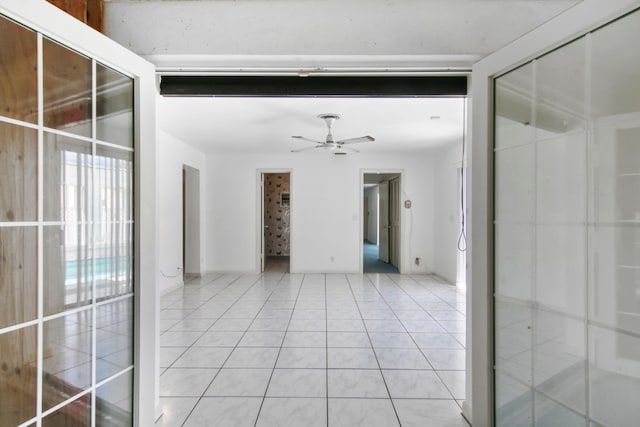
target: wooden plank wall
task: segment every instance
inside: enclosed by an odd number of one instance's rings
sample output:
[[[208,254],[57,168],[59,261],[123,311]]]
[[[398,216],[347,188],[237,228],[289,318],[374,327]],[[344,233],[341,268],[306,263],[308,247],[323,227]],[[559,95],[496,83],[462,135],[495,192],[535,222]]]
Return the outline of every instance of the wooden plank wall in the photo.
[[[104,5],[103,0],[47,0],[52,4],[98,31],[103,32]]]

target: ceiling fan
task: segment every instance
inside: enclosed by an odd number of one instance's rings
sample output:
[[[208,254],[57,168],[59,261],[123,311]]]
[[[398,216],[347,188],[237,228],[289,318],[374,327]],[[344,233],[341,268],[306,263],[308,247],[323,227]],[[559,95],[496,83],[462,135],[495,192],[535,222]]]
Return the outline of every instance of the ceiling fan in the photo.
[[[359,143],[376,141],[372,136],[364,136],[340,140],[335,141],[331,132],[333,123],[340,118],[339,114],[329,113],[319,115],[316,117],[323,119],[327,125],[328,131],[325,141],[320,141],[297,135],[291,137],[292,138],[315,143],[315,146],[291,151],[295,153],[314,149],[323,150],[333,150],[333,154],[338,155],[345,155],[350,152],[354,153],[358,153],[359,151],[349,147],[344,147],[345,145]]]

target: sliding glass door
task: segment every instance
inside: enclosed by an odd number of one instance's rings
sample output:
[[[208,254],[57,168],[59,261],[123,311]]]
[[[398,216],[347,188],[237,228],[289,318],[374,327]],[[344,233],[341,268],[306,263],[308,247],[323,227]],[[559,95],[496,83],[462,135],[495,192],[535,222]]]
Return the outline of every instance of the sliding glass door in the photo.
[[[640,39],[640,11],[635,11],[494,79],[495,118],[494,123],[494,304],[495,423],[499,426],[636,426],[640,417],[640,197],[640,57],[634,44]]]

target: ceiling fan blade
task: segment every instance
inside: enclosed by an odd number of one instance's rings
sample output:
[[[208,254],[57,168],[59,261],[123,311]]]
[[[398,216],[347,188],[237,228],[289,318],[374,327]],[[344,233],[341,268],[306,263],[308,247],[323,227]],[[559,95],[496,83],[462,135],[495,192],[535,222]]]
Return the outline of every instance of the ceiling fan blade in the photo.
[[[292,153],[297,153],[301,152],[315,149],[319,147],[320,146],[316,145],[314,146],[313,146],[301,149],[295,150],[291,150]]]
[[[359,153],[361,152],[352,148],[344,147],[343,148],[342,146],[335,150],[334,154],[338,155],[342,154],[353,153]]]
[[[349,144],[367,142],[372,142],[376,139],[372,137],[367,135],[368,136],[365,136],[353,138],[337,141],[338,144]]]
[[[320,141],[297,135],[296,136],[292,136],[292,138],[306,141],[311,142],[318,144],[320,144],[324,143],[324,141]]]

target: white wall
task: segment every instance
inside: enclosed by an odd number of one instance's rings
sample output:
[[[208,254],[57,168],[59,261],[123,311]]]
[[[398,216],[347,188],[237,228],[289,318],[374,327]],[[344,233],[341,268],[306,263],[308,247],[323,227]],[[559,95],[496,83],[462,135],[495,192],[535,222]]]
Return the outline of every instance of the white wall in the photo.
[[[165,292],[183,284],[182,271],[183,267],[182,262],[182,173],[184,165],[200,170],[201,179],[206,174],[205,158],[204,154],[163,131],[159,130],[158,135],[156,180],[157,178],[157,240],[158,262],[157,282],[160,293]],[[206,221],[204,221],[204,211],[206,204],[206,194],[201,181],[200,190],[200,216],[201,220],[200,229],[201,237],[206,231]],[[200,271],[205,271],[206,240],[202,238],[200,244]]]
[[[402,262],[404,272],[430,272],[434,264],[433,197],[433,163],[430,155],[358,155],[339,157],[326,153],[310,152],[302,154],[265,155],[228,155],[212,154],[208,156],[206,185],[207,191],[207,266],[209,271],[257,271],[257,245],[259,198],[257,191],[257,169],[292,169],[291,188],[291,272],[359,272],[361,267],[362,215],[362,169],[403,171],[403,200],[409,198],[414,202],[411,210],[402,209],[403,233]],[[424,262],[418,267],[409,260],[419,256]]]
[[[436,248],[434,261],[433,272],[442,278],[453,284],[456,284],[457,268],[458,242],[460,227],[460,195],[458,191],[458,169],[461,163],[461,143],[445,146],[434,151],[435,164],[433,177],[434,185],[434,243]]]
[[[365,189],[365,194],[368,198],[369,221],[368,222],[368,239],[371,243],[378,244],[378,196],[379,190],[377,186]]]

